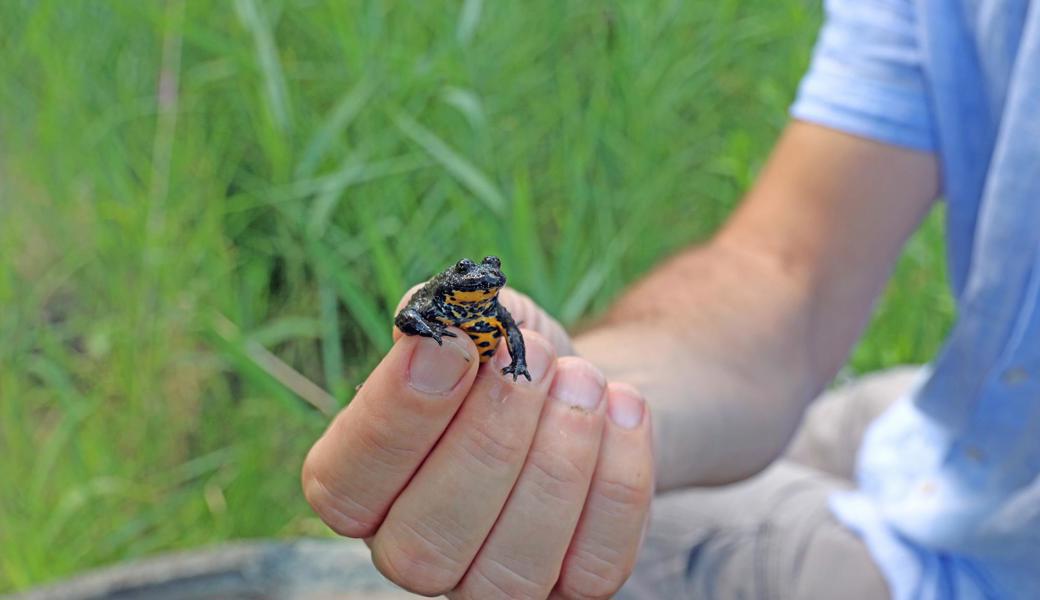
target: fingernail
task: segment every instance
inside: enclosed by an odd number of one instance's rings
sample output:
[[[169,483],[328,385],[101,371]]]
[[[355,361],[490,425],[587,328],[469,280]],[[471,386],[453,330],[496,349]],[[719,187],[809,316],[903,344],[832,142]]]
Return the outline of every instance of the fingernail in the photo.
[[[411,387],[423,393],[436,394],[452,390],[466,372],[474,359],[467,350],[452,338],[443,337],[443,347],[431,338],[421,338],[414,351],[409,368],[409,379]]]
[[[536,383],[542,380],[547,373],[552,362],[555,358],[554,352],[545,339],[537,335],[526,334],[525,345],[527,367],[532,379],[532,383]],[[511,363],[511,356],[508,351],[505,339],[500,342],[500,346],[493,359],[493,363],[499,372]],[[508,375],[511,381],[513,376]]]
[[[630,430],[636,428],[642,423],[645,412],[644,402],[641,396],[635,391],[622,387],[612,387],[608,407],[608,413],[612,421],[621,428]]]
[[[605,380],[600,372],[583,361],[569,361],[561,360],[557,373],[550,392],[550,396],[569,406],[592,411],[598,406],[602,398]]]

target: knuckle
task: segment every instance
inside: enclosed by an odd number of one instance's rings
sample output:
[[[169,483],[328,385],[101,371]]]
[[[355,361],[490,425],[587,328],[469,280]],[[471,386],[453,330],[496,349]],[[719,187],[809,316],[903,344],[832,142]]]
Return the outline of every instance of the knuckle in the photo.
[[[504,431],[500,436],[488,431],[486,425],[475,424],[464,429],[467,431],[460,441],[460,447],[469,457],[496,472],[510,467],[519,460],[527,450],[517,435]]]
[[[514,568],[500,561],[493,559],[487,559],[481,561],[472,571],[466,582],[466,596],[481,599],[500,598],[504,600],[544,600],[555,582],[542,580],[530,575],[525,574]]]
[[[624,514],[631,514],[631,510],[638,508],[643,509],[649,506],[652,498],[652,493],[649,481],[642,479],[636,481],[617,479],[602,479],[597,482],[593,493],[597,494],[601,499],[605,501],[609,508],[616,510]]]
[[[388,471],[395,472],[400,471],[403,467],[409,469],[419,461],[422,457],[419,449],[398,443],[401,437],[400,428],[375,415],[371,415],[364,427],[357,428],[352,434],[357,443],[361,448],[368,461],[363,461],[359,464],[366,464],[370,461],[372,470],[384,475]]]
[[[541,495],[567,502],[573,502],[586,486],[588,479],[587,469],[581,465],[572,458],[565,455],[554,455],[544,449],[531,450],[528,459],[528,468],[532,469],[534,476],[532,480]]]
[[[319,517],[328,527],[341,536],[353,538],[362,538],[371,535],[377,530],[382,516],[347,495],[335,492],[310,470],[305,470],[303,478],[303,486],[305,499]]]
[[[451,557],[450,553],[444,551],[441,544],[431,538],[430,532],[426,532],[414,527],[406,526],[402,532],[406,539],[402,540],[395,539],[380,532],[373,548],[372,559],[375,566],[385,577],[406,590],[420,595],[435,596],[442,595],[455,587],[464,572],[466,565]]]
[[[561,595],[565,598],[576,600],[606,599],[612,597],[620,588],[631,572],[630,568],[621,567],[614,560],[609,560],[587,551],[579,551],[572,555],[561,577],[558,588]]]

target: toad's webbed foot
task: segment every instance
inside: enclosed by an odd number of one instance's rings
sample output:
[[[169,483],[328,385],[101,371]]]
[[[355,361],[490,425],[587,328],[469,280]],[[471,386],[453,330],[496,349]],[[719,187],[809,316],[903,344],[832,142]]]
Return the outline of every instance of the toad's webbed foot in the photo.
[[[417,335],[434,339],[440,345],[442,345],[442,336],[453,337],[457,337],[457,335],[449,330],[443,324],[428,321],[421,316],[416,310],[406,308],[399,313],[395,319],[395,324],[405,335]]]
[[[515,382],[521,374],[529,381],[532,380],[531,376],[527,369],[526,362],[522,359],[518,360],[514,359],[511,364],[501,369],[503,374],[512,374],[514,382]]]

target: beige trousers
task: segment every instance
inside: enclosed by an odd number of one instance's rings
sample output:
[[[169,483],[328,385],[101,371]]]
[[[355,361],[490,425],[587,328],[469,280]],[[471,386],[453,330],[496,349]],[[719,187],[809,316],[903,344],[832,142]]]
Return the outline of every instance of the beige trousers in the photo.
[[[649,529],[636,571],[616,598],[626,600],[681,599],[842,599],[863,600],[888,598],[888,587],[861,540],[835,520],[826,505],[831,492],[852,487],[856,454],[865,428],[878,414],[913,385],[921,370],[916,367],[901,367],[863,377],[824,394],[809,409],[803,423],[784,456],[761,474],[742,482],[724,487],[680,490],[661,495],[654,502]]]

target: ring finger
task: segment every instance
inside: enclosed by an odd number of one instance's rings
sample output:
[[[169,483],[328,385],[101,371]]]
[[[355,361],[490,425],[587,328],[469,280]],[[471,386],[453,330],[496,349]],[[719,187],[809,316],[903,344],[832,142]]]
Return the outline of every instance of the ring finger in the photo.
[[[643,398],[635,388],[624,384],[613,383],[608,386],[607,399],[609,419],[606,425],[596,468],[582,515],[563,566],[563,570],[551,599],[574,598],[610,598],[620,588],[634,567],[653,492],[653,461],[650,422]]]

